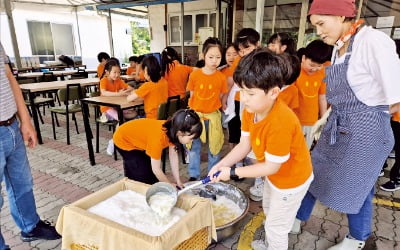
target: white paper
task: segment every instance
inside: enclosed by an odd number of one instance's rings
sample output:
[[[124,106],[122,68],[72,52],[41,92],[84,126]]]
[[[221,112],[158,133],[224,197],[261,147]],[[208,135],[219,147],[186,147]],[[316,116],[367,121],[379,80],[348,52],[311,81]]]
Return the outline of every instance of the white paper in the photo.
[[[385,17],[378,17],[377,19],[376,28],[384,28],[393,27],[394,19],[396,17],[392,16],[387,16]]]

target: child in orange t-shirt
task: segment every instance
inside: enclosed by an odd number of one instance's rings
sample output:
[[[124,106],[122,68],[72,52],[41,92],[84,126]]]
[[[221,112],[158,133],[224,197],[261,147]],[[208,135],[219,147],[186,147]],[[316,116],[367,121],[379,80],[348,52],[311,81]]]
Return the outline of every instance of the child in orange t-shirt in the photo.
[[[149,184],[153,184],[159,181],[171,183],[161,169],[161,157],[163,149],[169,147],[169,157],[171,168],[175,181],[174,186],[183,187],[179,174],[179,163],[177,151],[181,144],[186,144],[199,137],[202,130],[200,119],[194,111],[186,109],[177,111],[169,120],[139,119],[129,121],[121,125],[115,132],[113,137],[117,149],[123,158],[124,175],[130,179],[142,182]]]
[[[110,58],[110,56],[105,52],[100,52],[97,56],[97,57],[99,64],[97,68],[97,77],[101,79],[103,77],[104,73],[104,67],[107,62]]]
[[[161,76],[161,69],[156,57],[152,56],[148,56],[143,59],[141,66],[145,77],[148,82],[146,82],[137,89],[132,91],[130,95],[128,95],[127,100],[132,101],[138,98],[142,98],[144,102],[144,107],[146,118],[157,119],[158,109],[160,104],[167,101],[168,95],[168,84],[166,80]]]
[[[113,59],[109,59],[105,66],[104,77],[100,81],[100,92],[101,96],[127,96],[132,89],[132,88],[119,78],[121,69],[120,68],[119,62]],[[102,116],[106,116],[107,120],[119,120],[118,113],[116,109],[110,107],[102,106],[101,105],[100,109]],[[129,110],[124,110],[123,113],[124,118],[130,119],[136,116],[136,112],[131,109]],[[114,146],[112,138],[108,143],[107,150],[107,154],[112,155],[114,151]]]
[[[295,113],[299,106],[299,96],[298,89],[295,84],[296,79],[299,77],[301,70],[301,64],[297,56],[292,54],[286,53],[282,53],[282,56],[289,62],[290,62],[292,70],[292,74],[288,79],[285,84],[286,85],[282,87],[281,92],[278,97],[281,100],[290,108],[291,108]]]
[[[242,117],[242,131],[239,144],[224,158],[212,168],[208,175],[212,176],[217,171],[221,171],[218,177],[213,177],[213,181],[228,180],[233,177],[266,177],[263,196],[263,208],[266,218],[264,227],[265,231],[265,242],[260,240],[252,242],[252,247],[256,249],[266,249],[266,244],[272,249],[288,249],[288,234],[294,222],[297,211],[306,192],[313,179],[311,159],[303,135],[300,124],[294,112],[278,99],[281,88],[287,80],[287,71],[291,68],[290,63],[281,56],[272,54],[268,52],[259,50],[248,55],[241,60],[234,75],[234,80],[241,88],[241,100],[245,106]],[[237,168],[231,166],[248,154],[252,149],[258,162],[253,165]]]
[[[312,144],[313,140],[311,133],[311,128],[323,114],[327,111],[326,90],[326,83],[322,81],[325,77],[325,72],[323,64],[326,62],[327,54],[331,52],[331,47],[320,40],[314,40],[306,47],[301,59],[301,71],[300,75],[296,81],[295,84],[299,92],[299,108],[295,111],[300,121],[306,139],[307,145],[310,148]]]
[[[129,61],[130,65],[127,69],[126,71],[126,75],[136,75],[137,68],[138,64],[137,65],[138,57],[136,56],[131,56],[130,58],[129,56]]]
[[[136,69],[137,69],[134,76],[134,80],[138,82],[142,82],[146,80],[143,69],[142,68],[142,63],[145,57],[144,55],[140,55],[137,60],[137,64]]]
[[[193,67],[181,64],[179,61],[179,57],[177,51],[171,47],[166,47],[162,52],[161,56],[162,60],[161,68],[164,73],[164,77],[168,83],[168,97],[179,95],[181,99],[185,97],[186,91],[187,82],[190,74],[193,70]]]
[[[188,170],[191,181],[196,180],[200,177],[200,166],[201,144],[208,142],[208,170],[219,160],[219,153],[224,142],[224,138],[221,121],[221,114],[219,110],[222,106],[221,99],[223,94],[227,92],[226,78],[217,68],[221,62],[222,52],[222,46],[220,42],[217,38],[208,38],[203,45],[203,51],[205,63],[204,67],[191,73],[187,88],[190,92],[189,107],[198,113],[204,124],[204,130],[201,138],[193,141],[189,154],[190,160]]]

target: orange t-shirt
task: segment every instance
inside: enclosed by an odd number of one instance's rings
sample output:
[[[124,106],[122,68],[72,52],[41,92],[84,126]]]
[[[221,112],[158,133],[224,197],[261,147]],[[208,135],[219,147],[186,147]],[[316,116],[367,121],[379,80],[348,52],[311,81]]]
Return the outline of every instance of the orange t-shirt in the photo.
[[[98,78],[101,78],[104,72],[105,66],[106,65],[100,64],[99,64],[97,68],[97,74]]]
[[[204,113],[211,113],[219,109],[222,105],[220,95],[227,92],[227,85],[226,78],[224,74],[217,70],[213,73],[209,75],[203,73],[201,69],[192,72],[190,76],[188,81],[187,90],[193,91],[193,93],[189,100],[189,107],[196,111]]]
[[[136,94],[144,100],[144,109],[146,114],[146,118],[157,119],[158,113],[158,108],[160,104],[167,101],[168,95],[168,85],[167,81],[162,77],[157,83],[151,82],[146,82],[141,85],[138,89],[134,90]]]
[[[299,96],[297,86],[296,88],[295,84],[292,84],[288,86],[279,93],[278,99],[282,100],[290,108],[294,111],[299,107]]]
[[[168,138],[162,126],[165,122],[165,120],[157,120],[144,118],[129,121],[124,123],[118,127],[113,136],[114,143],[117,147],[126,151],[137,150],[144,150],[148,156],[154,159],[161,160],[162,150],[172,144],[170,143]]]
[[[400,122],[400,112],[395,112],[397,113],[393,113],[392,116],[392,120],[398,122]]]
[[[168,96],[174,96],[178,95],[182,98],[185,96],[186,92],[186,87],[188,79],[190,74],[193,70],[193,68],[189,66],[181,64],[176,60],[174,60],[172,65],[170,65],[170,69],[168,73],[164,76],[168,83]]]
[[[244,110],[242,117],[242,136],[250,136],[252,149],[258,161],[263,162],[268,161],[281,164],[280,168],[275,174],[267,176],[270,182],[279,189],[287,189],[297,187],[305,183],[312,173],[312,167],[311,158],[304,137],[301,126],[294,112],[278,99],[267,116],[262,120],[254,123],[254,113],[250,113]]]
[[[114,81],[115,82],[109,81],[107,77],[105,77],[100,80],[100,90],[104,90],[112,92],[117,92],[122,89],[126,89],[130,86],[123,81],[124,80],[118,79]],[[102,113],[106,112],[107,110],[111,108],[112,107],[101,106],[100,109]]]
[[[140,70],[139,72],[139,76],[138,74],[139,78],[140,81],[145,81],[146,80],[144,75],[144,71],[142,70]]]
[[[136,68],[134,67],[128,67],[126,71],[126,75],[132,75],[132,74],[136,73]]]
[[[303,69],[301,72],[294,84],[295,84],[298,89],[299,95],[299,108],[295,111],[300,121],[303,126],[311,126],[315,124],[319,117],[319,95],[326,95],[326,84],[323,80],[325,76],[325,70],[321,69],[312,75],[307,74]]]

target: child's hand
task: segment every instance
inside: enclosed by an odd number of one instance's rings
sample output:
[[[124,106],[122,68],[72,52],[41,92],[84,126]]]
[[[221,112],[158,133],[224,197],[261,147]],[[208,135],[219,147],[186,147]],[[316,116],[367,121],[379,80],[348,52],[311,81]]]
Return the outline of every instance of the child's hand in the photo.
[[[222,172],[216,177],[213,178],[216,179],[217,183],[219,181],[226,181],[230,180],[230,169],[232,168],[228,167],[221,167],[218,169]]]
[[[207,175],[207,176],[211,176],[210,177],[211,182],[217,182],[220,180],[216,177],[214,177],[214,174],[219,171],[221,167],[220,168],[220,164],[217,163],[217,164],[212,167]]]

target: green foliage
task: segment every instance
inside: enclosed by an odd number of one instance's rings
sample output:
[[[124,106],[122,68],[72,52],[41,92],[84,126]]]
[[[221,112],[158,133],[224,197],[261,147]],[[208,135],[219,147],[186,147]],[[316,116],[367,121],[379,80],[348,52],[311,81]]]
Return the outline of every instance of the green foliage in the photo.
[[[148,28],[140,27],[138,27],[138,23],[136,22],[131,22],[132,40],[133,54],[138,55],[140,55],[145,54],[150,52],[150,39],[149,32]]]

